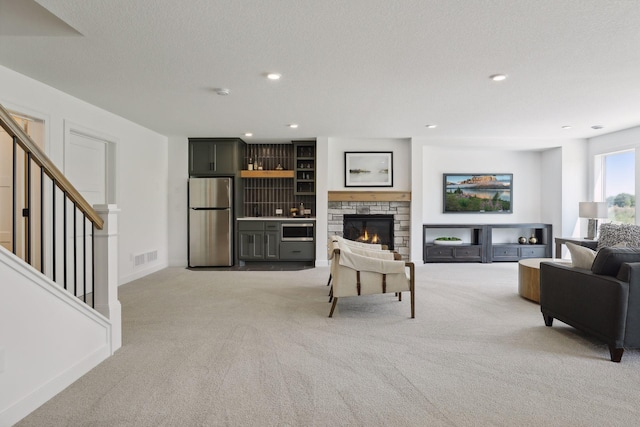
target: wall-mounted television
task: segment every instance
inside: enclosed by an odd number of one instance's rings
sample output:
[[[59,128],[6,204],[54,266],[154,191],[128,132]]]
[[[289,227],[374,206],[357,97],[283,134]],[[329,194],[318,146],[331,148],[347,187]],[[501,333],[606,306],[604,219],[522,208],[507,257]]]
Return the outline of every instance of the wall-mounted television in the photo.
[[[505,173],[444,173],[443,178],[443,213],[513,213],[513,174]]]

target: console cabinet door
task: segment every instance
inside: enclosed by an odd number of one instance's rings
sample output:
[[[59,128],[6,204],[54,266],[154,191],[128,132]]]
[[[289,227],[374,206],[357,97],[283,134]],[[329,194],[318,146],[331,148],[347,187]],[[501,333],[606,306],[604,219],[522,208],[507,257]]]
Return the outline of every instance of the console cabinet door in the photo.
[[[263,260],[265,256],[264,232],[260,231],[239,231],[239,251],[238,255],[240,260]]]
[[[279,260],[279,245],[280,241],[279,237],[279,233],[275,231],[268,231],[264,233],[264,243],[265,247],[264,252],[264,258],[267,260]]]

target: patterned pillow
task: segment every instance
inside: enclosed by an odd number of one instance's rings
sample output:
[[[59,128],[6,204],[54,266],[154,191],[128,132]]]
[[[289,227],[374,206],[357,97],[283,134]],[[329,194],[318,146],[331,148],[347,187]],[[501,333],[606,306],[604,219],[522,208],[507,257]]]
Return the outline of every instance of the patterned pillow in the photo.
[[[623,243],[628,247],[640,247],[640,226],[629,224],[619,224],[605,223],[600,226],[600,236],[598,241],[597,250],[599,250],[604,247],[614,246]]]

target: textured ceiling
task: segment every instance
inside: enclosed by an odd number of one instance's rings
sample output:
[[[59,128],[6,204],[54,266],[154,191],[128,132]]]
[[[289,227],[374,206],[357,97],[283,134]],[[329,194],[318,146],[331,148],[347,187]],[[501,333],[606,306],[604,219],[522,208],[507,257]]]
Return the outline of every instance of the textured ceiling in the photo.
[[[252,131],[255,136],[247,141],[276,141],[321,136],[384,138],[416,137],[444,141],[451,139],[502,140],[584,138],[640,125],[640,0],[589,0],[290,0],[40,0],[36,1],[82,35],[22,35],[0,30],[0,64],[163,134],[182,136],[239,136]],[[279,82],[268,81],[263,75],[274,70],[284,75]],[[487,77],[500,72],[509,76],[505,82],[495,83]],[[216,96],[213,88],[230,88],[230,96]],[[299,129],[288,129],[288,123],[299,123]],[[439,125],[435,130],[424,127],[432,123]]]

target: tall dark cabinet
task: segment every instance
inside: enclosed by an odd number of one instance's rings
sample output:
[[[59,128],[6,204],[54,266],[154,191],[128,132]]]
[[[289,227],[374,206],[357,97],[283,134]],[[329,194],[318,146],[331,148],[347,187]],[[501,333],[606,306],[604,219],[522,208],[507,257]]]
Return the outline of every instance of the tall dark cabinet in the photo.
[[[221,176],[232,176],[239,172],[242,168],[243,156],[246,143],[238,138],[189,138],[189,176],[194,177]]]

